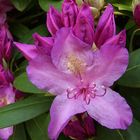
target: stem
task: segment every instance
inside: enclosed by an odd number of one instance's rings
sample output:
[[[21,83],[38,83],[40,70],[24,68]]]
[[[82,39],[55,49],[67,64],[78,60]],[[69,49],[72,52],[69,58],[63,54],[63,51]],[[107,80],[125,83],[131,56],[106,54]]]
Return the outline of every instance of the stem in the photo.
[[[140,28],[135,30],[134,30],[131,37],[130,41],[129,50],[131,53],[133,50],[133,40],[135,35],[139,30],[140,32]]]

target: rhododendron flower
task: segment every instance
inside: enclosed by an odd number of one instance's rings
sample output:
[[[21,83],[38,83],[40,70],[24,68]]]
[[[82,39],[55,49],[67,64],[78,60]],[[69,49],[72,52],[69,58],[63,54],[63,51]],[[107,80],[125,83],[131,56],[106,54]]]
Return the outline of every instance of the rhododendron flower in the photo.
[[[10,72],[8,70],[4,70],[3,66],[1,64],[0,66],[0,107],[2,107],[15,102],[15,93],[13,88],[11,84],[12,80],[12,76]],[[0,138],[3,140],[8,140],[8,139],[13,133],[13,127],[14,126],[0,129]]]
[[[11,54],[11,40],[12,38],[9,32],[6,24],[5,23],[1,25],[0,26],[0,107],[2,107],[15,102],[15,91],[12,85],[13,80],[13,76],[12,74],[6,65],[7,65],[6,63],[10,60]],[[11,135],[13,134],[13,126],[9,127],[0,129],[0,138],[3,140],[8,140]]]
[[[35,41],[35,45],[29,45],[15,42],[15,45],[22,51],[24,56],[29,60],[29,65],[27,68],[27,73],[29,78],[31,82],[39,88],[50,92],[55,95],[57,95],[53,102],[50,110],[50,114],[51,118],[48,130],[50,138],[54,140],[57,139],[60,133],[68,123],[72,116],[80,113],[87,112],[89,115],[91,117],[97,121],[102,125],[107,127],[111,129],[126,129],[131,124],[132,120],[132,113],[130,108],[123,97],[122,97],[116,92],[109,88],[117,80],[122,76],[126,69],[128,64],[128,52],[125,46],[126,39],[125,30],[116,35],[116,29],[113,12],[113,8],[110,4],[108,6],[103,14],[100,19],[95,31],[94,33],[93,17],[90,10],[89,6],[84,4],[79,11],[77,16],[74,16],[76,21],[74,26],[68,26],[62,27],[52,31],[54,37],[42,37],[38,34],[34,34]],[[71,5],[73,9],[76,6]],[[52,22],[53,27],[59,27],[55,26]],[[68,15],[69,20],[70,22],[69,13]],[[67,14],[64,17],[66,18]]]
[[[93,119],[88,115],[86,114],[88,113],[83,113],[81,114],[77,114],[76,116],[72,117],[72,118],[64,129],[63,132],[65,136],[68,136],[72,138],[72,139],[83,140],[94,137],[95,135],[95,129]]]

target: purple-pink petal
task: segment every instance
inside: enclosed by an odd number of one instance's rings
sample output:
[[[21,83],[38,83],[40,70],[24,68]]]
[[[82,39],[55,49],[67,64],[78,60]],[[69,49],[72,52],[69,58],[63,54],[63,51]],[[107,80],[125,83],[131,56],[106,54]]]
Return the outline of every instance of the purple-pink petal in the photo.
[[[50,92],[53,94],[62,94],[67,88],[71,88],[77,81],[77,79],[72,75],[68,75],[60,71],[52,64],[51,59],[49,56],[41,54],[39,54],[36,58],[29,62],[29,66],[27,68],[27,73],[30,81],[39,88]]]
[[[73,0],[64,0],[63,4],[62,5],[62,12],[63,22],[65,27],[70,27],[75,25],[76,19],[78,12],[78,8],[76,4]]]
[[[4,128],[0,129],[0,138],[3,140],[8,140],[11,135],[13,134],[13,127],[6,127],[8,128]]]
[[[0,107],[2,107],[15,102],[15,93],[13,88],[10,84],[6,83],[8,84],[4,84],[0,86],[0,94],[1,92],[0,97]],[[10,127],[5,128],[1,128],[0,131],[0,138],[3,140],[8,140],[11,135],[13,134],[13,126]]]
[[[48,132],[51,139],[53,140],[57,140],[58,137],[60,133],[67,124],[73,115],[74,116],[76,114],[85,112],[85,109],[83,107],[82,102],[79,98],[79,100],[71,99],[71,100],[67,98],[67,94],[65,93],[61,95],[59,95],[55,98],[51,107],[50,114],[51,118],[50,123],[48,128]]]
[[[116,31],[116,27],[114,17],[113,11],[114,12],[112,5],[109,4],[101,17],[98,23],[95,34],[95,43],[99,49],[101,46],[102,45],[110,38],[115,35]]]
[[[126,45],[126,30],[122,30],[120,33],[112,37],[105,42],[104,45],[109,45],[110,46],[111,45],[116,46],[125,47]]]
[[[109,87],[113,85],[114,81],[118,80],[124,73],[125,72],[128,65],[128,53],[127,49],[123,47],[120,45],[116,46],[112,45],[104,45],[99,49],[101,50],[97,50],[94,54],[94,58],[93,59],[94,61],[92,69],[90,69],[90,72],[87,72],[89,79],[89,81],[93,81],[92,82],[96,81],[96,82],[104,85]]]
[[[38,50],[42,53],[44,53],[48,55],[50,55],[52,47],[53,47],[53,44],[54,42],[52,37],[43,37],[38,34],[38,33],[34,33],[36,34],[33,34],[33,37],[35,41],[35,45]]]
[[[0,61],[2,61],[2,57],[3,58],[8,61],[9,61],[9,60],[11,57],[11,52],[12,46],[11,42],[12,38],[11,37],[8,29],[6,24],[4,24],[0,26]]]
[[[90,44],[91,45],[92,45],[94,37],[94,22],[93,17],[91,12],[91,8],[90,10],[89,6],[85,5],[84,4],[81,8],[77,17],[76,23],[73,30],[74,34],[80,39],[86,43]]]
[[[58,32],[59,28],[61,28],[63,25],[61,18],[61,15],[55,8],[51,7],[50,8],[47,14],[47,22],[46,20],[47,27],[49,31],[52,35],[56,33],[57,30]]]
[[[8,85],[2,85],[4,86],[0,87],[0,91],[1,95],[0,93],[0,99],[4,99],[5,100],[1,100],[0,103],[0,107],[3,107],[4,106],[15,102],[15,93],[13,88],[10,84]]]
[[[67,73],[71,72],[69,71],[69,67],[68,65],[72,60],[73,59],[83,62],[81,65],[82,67],[82,64],[86,63],[87,65],[91,65],[92,63],[92,52],[89,45],[81,41],[81,40],[74,36],[70,30],[70,28],[63,28],[57,32],[55,39],[54,46],[53,46],[51,54],[52,60],[54,64],[58,69]]]
[[[22,53],[27,60],[31,60],[36,57],[38,53],[37,54],[37,49],[35,45],[30,45],[17,42],[14,42],[14,44]]]
[[[112,89],[107,88],[107,91],[105,95],[101,97],[96,97],[93,99],[91,99],[91,101],[89,105],[85,105],[85,107],[89,115],[101,124],[106,127],[112,129],[127,129],[128,127],[132,122],[132,112],[129,106],[123,97],[122,97],[117,93],[116,92],[111,90]]]

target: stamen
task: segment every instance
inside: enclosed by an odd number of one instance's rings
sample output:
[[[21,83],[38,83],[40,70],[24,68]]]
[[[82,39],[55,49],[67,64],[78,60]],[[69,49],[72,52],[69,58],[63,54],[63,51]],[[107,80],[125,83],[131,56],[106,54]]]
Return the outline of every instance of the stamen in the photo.
[[[76,75],[80,76],[79,75],[79,74],[84,73],[86,65],[84,61],[80,59],[76,56],[72,54],[68,56],[67,68]]]
[[[73,99],[71,98],[78,99],[79,96],[82,95],[83,95],[83,99],[86,103],[87,105],[90,104],[91,97],[92,98],[94,99],[97,95],[97,97],[101,97],[105,95],[107,91],[106,87],[104,85],[100,86],[100,88],[98,89],[96,84],[94,84],[96,83],[92,84],[92,86],[88,86],[90,85],[83,87],[79,87],[72,89],[67,89],[67,95],[68,99]],[[98,92],[100,92],[103,94],[98,94]],[[98,90],[101,89],[101,91]]]
[[[87,94],[85,100],[87,105],[90,104],[90,94]]]
[[[71,99],[75,97],[77,93],[77,90],[75,89],[67,89],[67,95],[68,99]]]

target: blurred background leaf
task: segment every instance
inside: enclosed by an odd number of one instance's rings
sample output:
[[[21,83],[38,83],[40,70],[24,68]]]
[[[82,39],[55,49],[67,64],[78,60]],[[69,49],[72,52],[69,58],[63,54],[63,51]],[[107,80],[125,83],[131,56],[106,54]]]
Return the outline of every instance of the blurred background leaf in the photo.
[[[50,6],[53,6],[59,10],[61,9],[61,5],[63,1],[61,0],[38,0],[39,2],[40,7],[45,11],[48,11]]]
[[[22,11],[26,9],[28,5],[33,1],[31,0],[11,0],[13,4],[17,9],[17,10]]]
[[[23,122],[22,124],[17,125],[14,127],[14,131],[13,135],[8,139],[10,140],[27,140],[26,134]]]
[[[119,84],[124,86],[131,87],[138,87],[136,88],[140,87],[140,49],[139,49],[137,50],[136,50],[130,54],[129,63],[129,65],[125,73],[120,79],[118,82]]]

